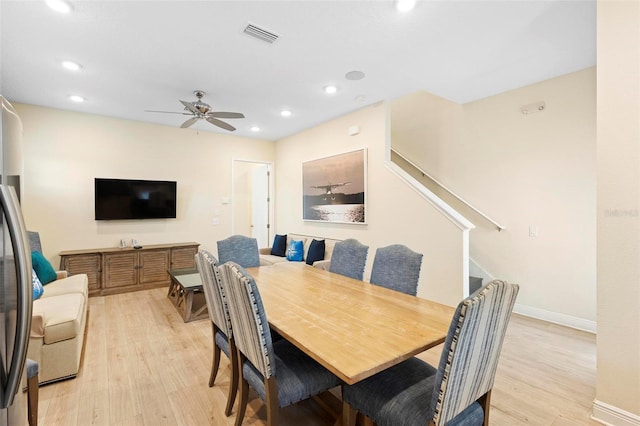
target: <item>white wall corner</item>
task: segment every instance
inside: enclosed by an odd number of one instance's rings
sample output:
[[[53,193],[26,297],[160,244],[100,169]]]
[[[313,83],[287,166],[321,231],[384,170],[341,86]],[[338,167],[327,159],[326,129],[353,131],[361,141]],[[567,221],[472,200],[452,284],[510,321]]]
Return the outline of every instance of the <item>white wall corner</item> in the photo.
[[[514,309],[515,313],[545,321],[572,328],[593,333],[596,333],[596,321],[588,320],[563,314],[520,304],[515,304]]]
[[[592,419],[606,425],[617,426],[640,426],[640,416],[626,411],[619,408],[595,399],[593,404]]]

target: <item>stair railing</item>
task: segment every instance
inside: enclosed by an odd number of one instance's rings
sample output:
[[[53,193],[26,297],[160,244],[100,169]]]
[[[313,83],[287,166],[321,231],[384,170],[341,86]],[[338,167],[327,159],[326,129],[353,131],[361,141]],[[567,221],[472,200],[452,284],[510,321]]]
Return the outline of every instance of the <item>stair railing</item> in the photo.
[[[425,171],[419,166],[402,154],[395,149],[391,147],[391,151],[408,163],[422,174],[431,180],[458,200],[495,226],[499,232],[508,228],[503,226],[475,207],[469,203],[434,177],[429,174]]]

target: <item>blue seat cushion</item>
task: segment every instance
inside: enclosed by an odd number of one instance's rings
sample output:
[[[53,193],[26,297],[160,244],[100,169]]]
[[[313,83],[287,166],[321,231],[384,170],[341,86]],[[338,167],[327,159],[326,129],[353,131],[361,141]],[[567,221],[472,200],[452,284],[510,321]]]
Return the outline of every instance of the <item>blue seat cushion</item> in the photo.
[[[343,399],[354,408],[373,420],[379,426],[426,426],[433,416],[431,405],[435,379],[436,369],[427,363],[417,358],[412,358],[354,385],[343,387]],[[447,426],[462,426],[483,425],[484,415],[481,406],[476,402],[471,405],[447,424]]]
[[[229,344],[227,336],[220,330],[218,329],[216,332],[215,338],[215,342],[216,344],[226,356],[230,359],[230,355]]]
[[[281,408],[309,398],[313,395],[320,393],[339,385],[340,381],[337,377],[305,354],[291,343],[285,340],[280,340],[273,343],[273,349],[276,366],[276,377],[278,389],[278,403]],[[243,376],[254,389],[263,401],[266,401],[266,390],[264,384],[264,378],[250,362],[246,361],[243,366]]]

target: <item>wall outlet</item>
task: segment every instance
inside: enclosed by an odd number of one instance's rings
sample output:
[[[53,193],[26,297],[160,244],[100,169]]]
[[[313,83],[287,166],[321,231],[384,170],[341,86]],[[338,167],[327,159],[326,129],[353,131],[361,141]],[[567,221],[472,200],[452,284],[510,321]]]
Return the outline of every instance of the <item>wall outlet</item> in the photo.
[[[529,236],[532,237],[538,237],[539,232],[538,230],[538,226],[530,225],[529,228]]]
[[[214,225],[219,225],[220,223],[220,222],[219,218],[215,217],[211,220],[211,224]]]

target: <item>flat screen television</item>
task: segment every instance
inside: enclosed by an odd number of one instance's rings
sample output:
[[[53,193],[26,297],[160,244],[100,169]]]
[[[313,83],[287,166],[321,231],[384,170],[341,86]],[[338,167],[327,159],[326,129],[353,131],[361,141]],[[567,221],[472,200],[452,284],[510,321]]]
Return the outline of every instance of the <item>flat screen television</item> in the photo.
[[[139,180],[95,178],[95,220],[157,219],[176,218],[177,183],[173,181]]]

